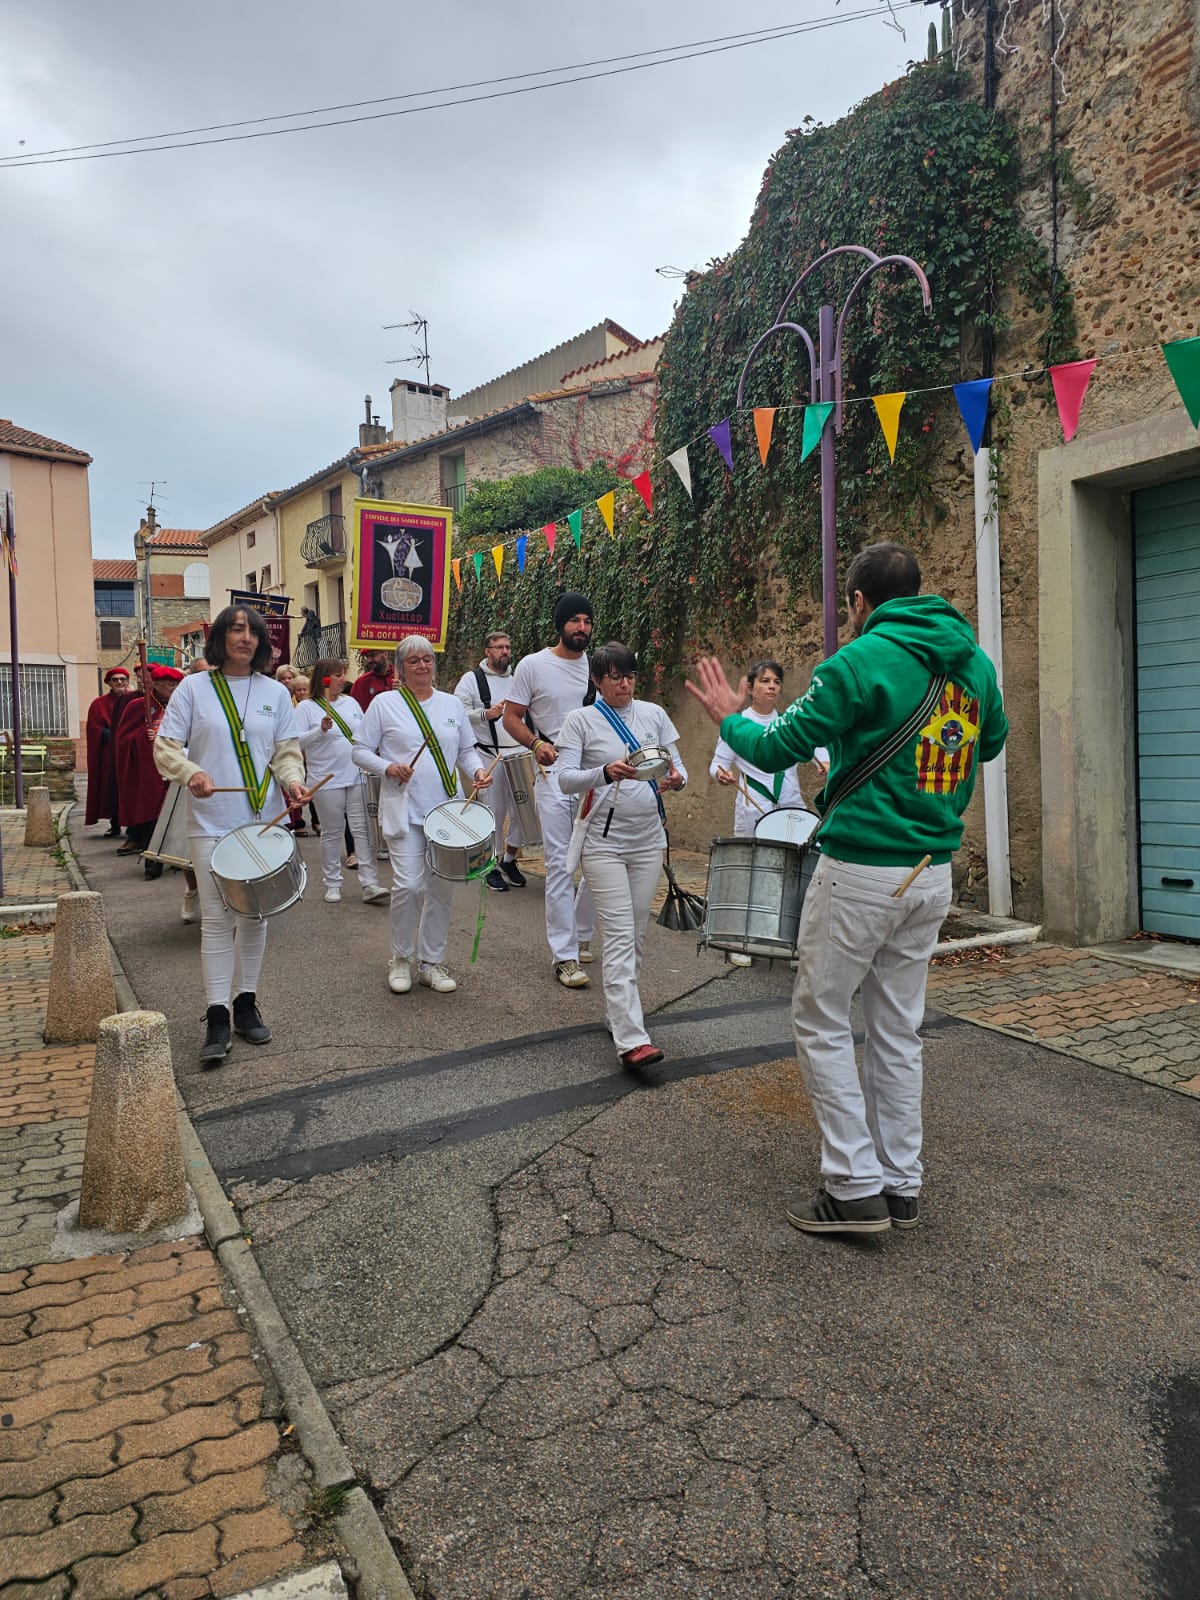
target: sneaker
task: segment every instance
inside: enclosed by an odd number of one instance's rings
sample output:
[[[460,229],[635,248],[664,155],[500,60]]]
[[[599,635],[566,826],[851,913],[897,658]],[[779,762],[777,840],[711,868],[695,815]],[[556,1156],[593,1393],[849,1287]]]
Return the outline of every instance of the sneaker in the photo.
[[[484,881],[488,889],[499,891],[507,891],[508,885],[499,868],[494,868],[486,874]]]
[[[390,900],[390,891],[380,884],[365,885],[362,890],[362,899],[364,904],[381,904]]]
[[[591,948],[591,941],[580,939],[578,947],[578,959],[581,964],[591,964],[594,959]]]
[[[206,1035],[202,1045],[199,1058],[202,1067],[207,1069],[215,1066],[222,1061],[231,1048],[230,1014],[226,1006],[212,1005],[206,1010]]]
[[[583,971],[578,962],[571,960],[555,963],[554,971],[559,983],[565,987],[574,989],[590,985],[590,976]]]
[[[911,1229],[919,1225],[919,1200],[916,1194],[908,1195],[885,1193],[884,1198],[892,1224],[896,1229]]]
[[[357,870],[358,866],[357,855],[351,854],[345,859],[345,866],[350,870]]]
[[[390,991],[395,994],[401,994],[409,992],[412,986],[411,964],[409,959],[400,957],[393,957],[389,963],[388,978],[387,982]]]
[[[728,952],[727,959],[729,964],[738,967],[750,967],[752,964],[752,957],[747,954],[740,952]]]
[[[272,1031],[263,1021],[257,1007],[255,992],[243,992],[235,997],[233,1003],[233,1030],[249,1042],[256,1045],[271,1042]]]
[[[886,1198],[881,1194],[854,1200],[838,1200],[820,1188],[811,1198],[792,1202],[786,1209],[787,1220],[796,1228],[809,1233],[841,1232],[846,1233],[874,1233],[888,1231],[892,1225]]]
[[[341,887],[331,886],[326,888],[323,898],[325,903],[340,903],[342,899]]]
[[[457,990],[457,983],[442,964],[422,964],[418,970],[418,983],[437,993],[448,993]]]
[[[636,1069],[662,1061],[665,1053],[659,1048],[648,1042],[621,1054],[620,1059],[622,1066],[628,1069]]]
[[[199,920],[200,916],[198,890],[185,890],[180,913],[181,921],[186,924],[193,924]]]
[[[518,888],[526,887],[527,881],[525,876],[521,873],[515,859],[513,860],[502,860],[499,864],[500,870],[511,885]]]

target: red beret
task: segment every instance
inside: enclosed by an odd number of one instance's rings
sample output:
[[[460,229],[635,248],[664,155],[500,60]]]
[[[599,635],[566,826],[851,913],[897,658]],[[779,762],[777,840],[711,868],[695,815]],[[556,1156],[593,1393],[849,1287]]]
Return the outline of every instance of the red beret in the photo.
[[[159,681],[165,680],[176,681],[181,681],[185,675],[180,669],[156,663],[152,663],[149,668],[152,679]]]
[[[111,682],[114,678],[121,677],[128,681],[129,677],[129,673],[127,669],[123,667],[115,667],[105,672],[103,681],[107,684]]]

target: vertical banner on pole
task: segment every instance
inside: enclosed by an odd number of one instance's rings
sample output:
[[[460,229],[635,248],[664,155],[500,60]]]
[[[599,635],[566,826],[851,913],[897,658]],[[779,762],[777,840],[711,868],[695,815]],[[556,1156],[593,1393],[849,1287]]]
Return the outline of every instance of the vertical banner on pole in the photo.
[[[354,500],[351,647],[359,650],[394,645],[409,634],[423,637],[438,653],[444,649],[448,622],[452,515],[448,508],[409,505],[368,499]]]

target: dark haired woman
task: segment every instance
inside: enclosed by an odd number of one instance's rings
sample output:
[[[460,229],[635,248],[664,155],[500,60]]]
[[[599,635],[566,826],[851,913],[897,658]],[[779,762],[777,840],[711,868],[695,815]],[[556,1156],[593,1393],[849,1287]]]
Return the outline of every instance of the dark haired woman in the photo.
[[[265,623],[257,611],[229,606],[214,621],[205,648],[212,672],[186,677],[173,693],[153,748],[161,775],[187,788],[189,850],[198,881],[201,911],[201,960],[206,996],[206,1035],[200,1056],[202,1066],[216,1065],[229,1052],[232,1028],[251,1043],[266,1043],[272,1037],[258,1010],[256,994],[266,944],[267,923],[237,916],[225,907],[210,869],[212,850],[223,833],[281,810],[281,797],[303,803],[309,799],[290,694],[270,674],[272,651]],[[250,792],[214,793],[216,789],[243,788]]]
[[[607,1022],[623,1066],[640,1067],[662,1060],[663,1052],[652,1043],[646,1030],[638,986],[645,933],[661,871],[666,838],[659,792],[682,789],[688,777],[677,748],[678,733],[664,709],[634,698],[637,658],[625,645],[613,642],[592,653],[590,668],[597,690],[597,702],[568,712],[556,741],[559,782],[564,794],[589,796],[581,805],[582,871],[593,898],[602,944],[602,973]],[[655,784],[639,779],[627,758],[633,750],[649,745],[666,748],[672,761],[668,772]]]
[[[761,815],[784,806],[800,806],[804,804],[795,767],[780,773],[768,774],[742,760],[723,739],[718,740],[709,771],[719,784],[736,787],[734,811],[734,837],[751,837]],[[775,661],[759,661],[746,674],[751,698],[741,714],[764,728],[777,720],[784,676],[782,667]],[[828,762],[828,752],[819,749],[813,759]]]
[[[380,885],[367,815],[365,775],[352,761],[353,740],[364,715],[359,704],[345,692],[346,664],[339,659],[321,658],[312,667],[309,696],[297,701],[295,708],[300,748],[304,752],[311,780],[334,774],[322,789],[319,804],[322,872],[325,902],[336,903],[342,899],[342,847],[344,827],[350,826],[354,849],[361,859],[359,878],[363,902],[374,905],[388,901],[390,892]]]

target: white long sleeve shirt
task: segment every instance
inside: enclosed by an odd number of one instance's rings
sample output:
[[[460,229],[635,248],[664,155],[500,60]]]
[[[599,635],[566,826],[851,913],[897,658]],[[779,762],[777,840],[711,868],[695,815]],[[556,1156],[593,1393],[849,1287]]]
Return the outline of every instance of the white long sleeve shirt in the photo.
[[[596,813],[588,830],[585,851],[599,850],[619,854],[664,847],[666,839],[653,788],[646,780],[626,780],[609,785],[602,770],[609,763],[628,759],[629,747],[596,706],[579,708],[567,713],[557,740],[558,756],[554,769],[564,794],[583,794],[592,788]],[[654,704],[636,700],[615,715],[628,727],[637,747],[656,745],[668,748],[674,766],[686,782],[687,774],[677,747],[678,732],[665,711]]]
[[[470,670],[461,677],[454,691],[466,708],[476,743],[483,750],[486,759],[500,750],[519,748],[516,740],[505,730],[502,715],[488,721],[474,670]],[[490,694],[490,707],[497,707],[508,698],[512,688],[513,676],[511,668],[500,674],[492,670],[485,659],[478,664],[487,681]]]
[[[386,768],[393,763],[412,765],[425,737],[399,691],[390,691],[375,697],[358,728],[353,749],[353,762],[361,769],[379,776],[385,787],[396,782],[386,777]],[[419,702],[449,767],[457,767],[469,790],[481,765],[464,704],[454,695],[434,688],[428,700]],[[427,813],[448,798],[430,750],[423,751],[407,784],[410,825],[422,824]]]

